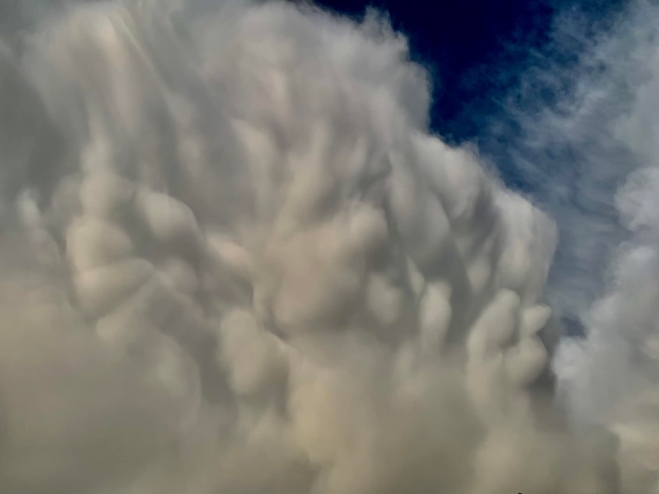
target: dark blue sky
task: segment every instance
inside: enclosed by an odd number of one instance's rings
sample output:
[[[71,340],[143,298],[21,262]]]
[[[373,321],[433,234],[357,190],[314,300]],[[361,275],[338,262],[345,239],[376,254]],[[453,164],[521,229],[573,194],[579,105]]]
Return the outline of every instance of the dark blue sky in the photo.
[[[484,122],[501,110],[501,101],[515,89],[520,76],[539,54],[550,53],[552,21],[557,13],[569,9],[580,9],[593,25],[593,29],[601,29],[602,22],[627,3],[622,0],[372,0],[319,0],[317,4],[340,13],[360,17],[368,5],[389,13],[393,28],[406,34],[410,42],[413,58],[421,62],[431,71],[435,83],[432,128],[446,140],[454,142],[477,138],[484,130]]]

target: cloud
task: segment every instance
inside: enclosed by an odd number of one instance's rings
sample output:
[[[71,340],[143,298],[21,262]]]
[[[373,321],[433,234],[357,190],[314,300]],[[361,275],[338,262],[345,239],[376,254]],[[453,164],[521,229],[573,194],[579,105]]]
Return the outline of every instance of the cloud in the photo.
[[[620,444],[616,455],[623,492],[655,492],[659,483],[656,440],[657,332],[656,296],[659,280],[656,267],[657,245],[657,118],[657,69],[656,6],[645,2],[635,2],[605,30],[592,39],[585,38],[590,27],[576,12],[566,12],[557,18],[552,53],[528,74],[508,109],[510,119],[523,131],[519,137],[513,137],[504,154],[510,161],[506,164],[523,177],[536,204],[557,221],[560,240],[557,256],[548,278],[547,298],[559,314],[580,318],[586,333],[578,338],[566,338],[561,342],[553,366],[558,375],[558,401],[574,429],[602,426],[615,432]],[[553,97],[538,100],[539,88],[546,90]],[[506,132],[505,124],[494,131]]]
[[[359,24],[310,8],[283,4],[152,2],[81,4],[41,22],[19,48],[5,48],[1,66],[4,145],[0,274],[0,406],[2,420],[0,488],[15,493],[312,493],[343,494],[396,493],[619,492],[618,471],[634,455],[617,456],[614,432],[573,429],[552,405],[553,391],[547,380],[556,325],[543,291],[557,240],[555,222],[524,198],[506,190],[473,149],[449,147],[428,131],[429,83],[425,70],[409,61],[407,42],[374,13]],[[636,206],[621,194],[622,208],[636,218]]]

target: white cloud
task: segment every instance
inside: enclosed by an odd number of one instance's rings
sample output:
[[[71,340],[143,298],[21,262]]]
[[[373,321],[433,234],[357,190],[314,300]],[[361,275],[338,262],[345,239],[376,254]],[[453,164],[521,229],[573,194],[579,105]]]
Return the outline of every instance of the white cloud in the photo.
[[[551,355],[541,340],[554,324],[542,293],[557,238],[554,223],[526,200],[509,192],[485,170],[474,151],[448,147],[426,129],[429,98],[426,72],[409,61],[406,42],[373,15],[362,25],[283,3],[202,5],[192,10],[161,9],[155,2],[107,3],[76,8],[40,26],[24,53],[10,52],[2,61],[3,132],[6,138],[0,243],[0,409],[2,413],[0,488],[15,493],[316,493],[339,494],[396,493],[618,492],[613,446],[604,432],[588,442],[551,408],[552,389],[538,384],[545,376]]]

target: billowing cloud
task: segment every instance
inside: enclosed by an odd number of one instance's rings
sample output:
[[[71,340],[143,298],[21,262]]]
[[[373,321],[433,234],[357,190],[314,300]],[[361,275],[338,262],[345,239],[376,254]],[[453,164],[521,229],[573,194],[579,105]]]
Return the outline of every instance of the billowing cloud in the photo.
[[[473,149],[449,147],[428,131],[429,83],[425,70],[409,61],[407,42],[372,12],[361,24],[285,3],[144,2],[81,4],[44,19],[18,43],[10,35],[0,61],[3,147],[0,193],[0,419],[0,490],[15,493],[247,494],[548,493],[615,493],[641,479],[627,467],[638,455],[618,446],[619,427],[574,429],[553,403],[549,369],[556,323],[543,293],[556,243],[555,223],[527,200],[506,190]],[[610,324],[630,314],[649,328],[651,321],[627,304],[631,298],[641,311],[654,309],[651,273],[637,265],[648,284],[628,283],[648,296],[619,295]],[[654,220],[633,198],[654,197],[644,175],[620,194],[620,209],[642,227]],[[630,255],[641,264],[654,253]]]

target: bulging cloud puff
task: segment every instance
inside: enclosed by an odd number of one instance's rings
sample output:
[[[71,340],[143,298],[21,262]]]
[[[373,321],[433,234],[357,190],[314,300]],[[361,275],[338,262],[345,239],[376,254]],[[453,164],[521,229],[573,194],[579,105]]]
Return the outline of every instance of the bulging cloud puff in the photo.
[[[606,433],[571,433],[550,407],[551,310],[543,303],[543,288],[557,239],[553,222],[524,199],[505,190],[469,149],[451,148],[428,132],[429,80],[422,69],[409,61],[406,42],[373,13],[360,24],[282,3],[206,5],[202,3],[110,2],[74,7],[41,23],[21,48],[4,48],[1,60],[2,135],[0,333],[0,491],[16,493],[243,493],[549,493],[618,492],[615,442]]]

